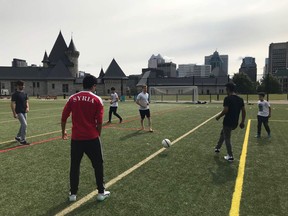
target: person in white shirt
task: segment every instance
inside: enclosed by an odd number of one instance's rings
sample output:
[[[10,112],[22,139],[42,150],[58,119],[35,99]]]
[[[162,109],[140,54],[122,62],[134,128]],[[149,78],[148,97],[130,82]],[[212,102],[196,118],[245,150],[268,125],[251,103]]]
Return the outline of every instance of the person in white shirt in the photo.
[[[148,120],[149,129],[149,132],[153,132],[152,128],[151,119],[150,111],[149,106],[149,94],[147,92],[147,87],[148,86],[144,85],[142,87],[142,92],[138,94],[137,99],[136,97],[136,102],[139,106],[139,110],[141,119],[141,129],[144,130],[144,120],[146,116]]]
[[[259,98],[258,105],[258,113],[257,118],[258,122],[257,129],[257,133],[256,137],[259,138],[261,137],[261,130],[262,122],[264,126],[269,138],[271,137],[271,133],[270,128],[268,124],[268,120],[271,116],[271,108],[269,102],[268,103],[265,99],[264,101],[265,93],[260,93],[258,94]]]
[[[117,112],[119,98],[117,93],[115,92],[115,88],[113,87],[112,86],[111,91],[110,104],[109,115],[109,119],[107,123],[111,123],[112,115],[112,113],[120,120],[119,123],[122,123],[122,118]]]

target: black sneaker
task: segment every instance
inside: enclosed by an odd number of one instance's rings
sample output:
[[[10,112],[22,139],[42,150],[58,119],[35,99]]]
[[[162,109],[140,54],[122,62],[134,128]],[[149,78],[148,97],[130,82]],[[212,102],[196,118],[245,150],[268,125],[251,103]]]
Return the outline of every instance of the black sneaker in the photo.
[[[227,155],[228,156],[224,156],[224,159],[230,162],[233,162],[234,160],[233,156]]]
[[[123,120],[122,117],[119,122],[121,124]]]
[[[15,140],[19,142],[21,141],[21,138],[19,137],[15,137]]]
[[[215,147],[215,151],[214,149],[215,153],[220,153],[220,149],[216,148]]]
[[[30,145],[30,143],[25,140],[19,142],[21,143],[19,144],[24,145]]]

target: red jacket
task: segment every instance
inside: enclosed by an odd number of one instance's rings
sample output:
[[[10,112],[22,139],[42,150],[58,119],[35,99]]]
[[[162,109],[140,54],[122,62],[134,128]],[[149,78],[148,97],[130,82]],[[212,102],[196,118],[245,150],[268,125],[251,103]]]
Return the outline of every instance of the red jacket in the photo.
[[[72,140],[90,140],[99,137],[99,133],[96,127],[98,124],[102,124],[103,120],[103,115],[104,111],[102,99],[96,95],[89,91],[82,91],[75,94],[70,97],[63,110],[62,115],[62,119],[61,117],[62,122],[66,122],[71,112],[72,114]]]

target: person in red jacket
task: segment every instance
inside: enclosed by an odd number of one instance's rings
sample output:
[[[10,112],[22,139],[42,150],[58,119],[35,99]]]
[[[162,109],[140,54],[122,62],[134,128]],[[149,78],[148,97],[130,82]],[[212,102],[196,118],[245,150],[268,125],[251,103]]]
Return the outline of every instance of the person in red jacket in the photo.
[[[104,112],[102,99],[93,93],[96,91],[97,78],[91,75],[86,75],[83,80],[83,90],[69,97],[69,98],[63,110],[61,119],[62,139],[67,139],[66,124],[67,119],[72,112],[72,124],[71,147],[70,179],[70,188],[69,201],[76,201],[76,197],[78,189],[80,172],[80,164],[84,153],[88,156],[92,163],[94,170],[98,192],[97,199],[99,201],[105,200],[110,195],[110,191],[105,191],[104,181],[103,158],[100,138]]]

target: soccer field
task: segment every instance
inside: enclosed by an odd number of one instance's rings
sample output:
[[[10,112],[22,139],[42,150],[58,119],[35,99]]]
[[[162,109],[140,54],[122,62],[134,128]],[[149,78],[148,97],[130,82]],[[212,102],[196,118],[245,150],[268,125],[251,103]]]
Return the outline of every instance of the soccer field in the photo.
[[[257,122],[257,105],[246,105],[247,115],[246,126],[249,118],[252,126],[246,130],[237,129],[231,134],[235,161],[231,164],[222,158],[227,152],[224,144],[220,154],[213,153],[223,121],[216,122],[214,116],[222,110],[222,104],[183,104],[155,103],[151,104],[152,123],[154,132],[140,131],[140,122],[138,108],[134,102],[123,102],[119,104],[118,113],[124,118],[121,125],[114,116],[111,125],[104,125],[102,137],[104,152],[104,171],[107,190],[111,191],[111,197],[99,204],[94,196],[96,186],[92,166],[88,158],[84,156],[81,167],[80,185],[76,203],[68,203],[70,152],[70,140],[62,141],[61,136],[60,119],[65,100],[41,100],[31,99],[28,120],[27,140],[33,144],[29,146],[18,146],[14,138],[19,128],[19,122],[12,117],[9,100],[0,100],[0,168],[1,172],[0,185],[0,215],[66,215],[75,215],[128,216],[175,215],[179,216],[202,215],[223,216],[239,210],[239,215],[288,215],[288,174],[287,170],[288,134],[288,105],[272,105],[272,117],[269,123],[272,133],[272,139],[264,137],[260,139],[255,138]],[[235,188],[236,180],[242,180],[238,174],[241,154],[245,136],[248,132],[247,151],[243,181],[243,186]],[[161,142],[166,137],[174,143],[169,149],[163,149]],[[234,209],[232,202],[233,196],[238,196],[240,205]],[[109,103],[105,102],[105,123],[108,119]],[[71,118],[66,126],[71,127]],[[261,133],[265,135],[264,127]]]

